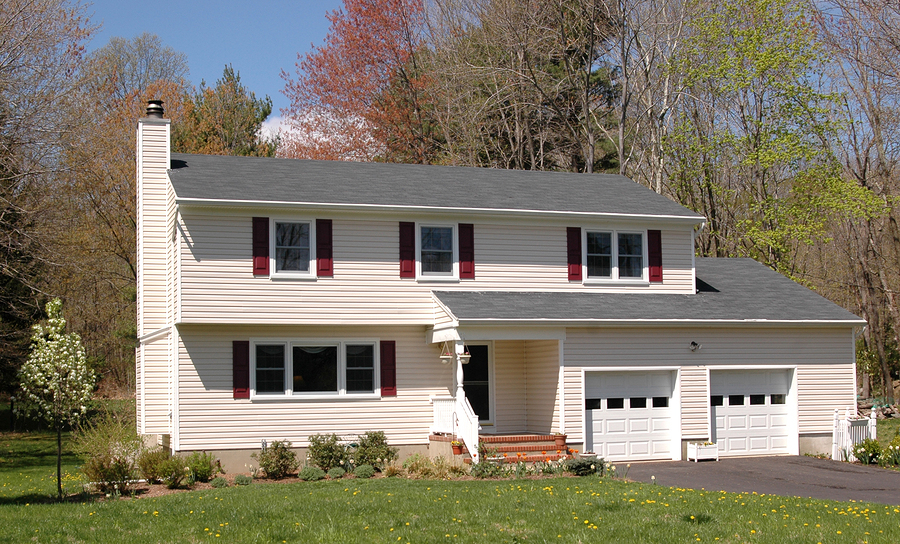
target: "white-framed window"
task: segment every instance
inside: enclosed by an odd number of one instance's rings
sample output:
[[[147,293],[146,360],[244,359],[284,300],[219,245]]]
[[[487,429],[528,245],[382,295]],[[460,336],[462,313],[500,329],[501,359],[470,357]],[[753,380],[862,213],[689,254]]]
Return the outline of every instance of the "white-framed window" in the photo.
[[[270,266],[272,277],[316,278],[315,234],[315,221],[306,219],[274,218],[271,220],[270,243]]]
[[[251,398],[282,397],[302,398],[345,397],[356,396],[371,397],[380,395],[380,385],[377,340],[367,339],[356,340],[280,339],[257,339],[251,341]]]
[[[648,269],[647,236],[645,231],[584,229],[583,251],[584,257],[583,262],[584,272],[583,276],[586,282],[597,281],[648,281]]]
[[[417,253],[417,275],[419,279],[438,280],[459,280],[459,253],[458,226],[454,224],[437,224],[423,223],[417,225],[416,247]]]

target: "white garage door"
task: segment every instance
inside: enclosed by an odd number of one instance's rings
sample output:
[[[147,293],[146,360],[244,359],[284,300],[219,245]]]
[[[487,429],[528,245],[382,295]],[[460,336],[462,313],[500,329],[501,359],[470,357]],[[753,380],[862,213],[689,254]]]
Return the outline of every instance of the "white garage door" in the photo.
[[[635,371],[631,372],[592,372],[585,375],[586,404],[585,411],[587,449],[608,460],[672,459],[671,432],[672,426],[671,407],[675,373],[668,371],[646,372]]]
[[[768,370],[738,371],[723,370],[710,372],[711,408],[714,431],[713,440],[718,444],[720,456],[759,455],[789,453],[789,436],[788,413],[786,401],[790,382],[790,373],[786,370]]]

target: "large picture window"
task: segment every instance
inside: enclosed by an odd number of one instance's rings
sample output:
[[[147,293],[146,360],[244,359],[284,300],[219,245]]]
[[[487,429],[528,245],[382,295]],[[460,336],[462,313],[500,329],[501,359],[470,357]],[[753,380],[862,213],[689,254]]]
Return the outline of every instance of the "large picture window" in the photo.
[[[252,372],[255,382],[253,388],[256,396],[312,396],[373,395],[377,393],[378,381],[375,341],[269,341],[259,340],[255,344]]]
[[[591,231],[585,231],[585,271],[587,280],[647,280],[647,264],[645,232]]]

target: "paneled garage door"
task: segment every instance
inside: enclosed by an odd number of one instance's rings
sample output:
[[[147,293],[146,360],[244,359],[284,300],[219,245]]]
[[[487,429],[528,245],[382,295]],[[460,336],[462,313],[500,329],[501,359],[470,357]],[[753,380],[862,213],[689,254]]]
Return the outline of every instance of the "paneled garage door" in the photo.
[[[672,425],[671,408],[674,383],[674,373],[669,371],[635,372],[590,372],[585,375],[586,404],[585,411],[587,449],[608,460],[672,459]]]
[[[757,370],[747,371],[715,370],[710,372],[711,412],[715,431],[713,439],[718,444],[720,456],[759,455],[789,453],[789,433],[787,399],[790,381],[790,372],[786,370]]]

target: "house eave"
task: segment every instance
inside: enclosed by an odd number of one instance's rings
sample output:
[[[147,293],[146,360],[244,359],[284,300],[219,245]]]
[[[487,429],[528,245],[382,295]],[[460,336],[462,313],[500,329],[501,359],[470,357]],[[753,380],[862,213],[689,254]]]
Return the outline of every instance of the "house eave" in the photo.
[[[755,319],[705,319],[701,320],[693,319],[503,319],[481,318],[460,318],[458,327],[485,326],[546,326],[551,325],[563,327],[631,327],[654,326],[665,327],[704,326],[742,327],[765,327],[780,326],[803,327],[858,327],[866,325],[864,320],[777,320]]]
[[[422,213],[455,215],[464,214],[472,216],[482,215],[516,217],[568,217],[601,218],[619,220],[651,219],[688,225],[697,225],[707,221],[703,216],[686,216],[659,214],[644,214],[545,210],[432,206],[364,204],[292,201],[277,201],[182,198],[176,197],[175,202],[180,207],[193,208],[263,208],[283,210],[296,209],[310,210],[376,212],[396,214]]]

